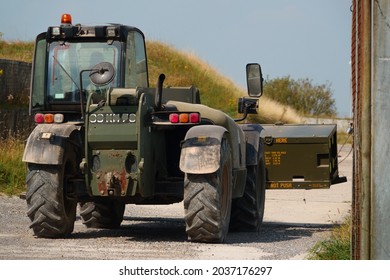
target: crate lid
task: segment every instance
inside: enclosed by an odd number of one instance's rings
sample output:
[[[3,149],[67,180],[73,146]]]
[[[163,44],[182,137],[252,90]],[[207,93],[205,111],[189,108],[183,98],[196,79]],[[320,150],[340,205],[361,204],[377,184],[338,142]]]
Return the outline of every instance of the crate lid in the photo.
[[[263,124],[263,129],[261,132],[261,138],[270,137],[274,139],[278,138],[299,139],[298,143],[299,142],[316,142],[322,139],[327,139],[335,133],[337,129],[337,125],[333,124],[281,124],[283,125],[275,124]]]
[[[265,135],[270,133],[276,137],[282,136],[287,137],[327,137],[336,129],[336,124],[281,124],[283,125],[275,124],[262,124],[263,128],[261,133]]]

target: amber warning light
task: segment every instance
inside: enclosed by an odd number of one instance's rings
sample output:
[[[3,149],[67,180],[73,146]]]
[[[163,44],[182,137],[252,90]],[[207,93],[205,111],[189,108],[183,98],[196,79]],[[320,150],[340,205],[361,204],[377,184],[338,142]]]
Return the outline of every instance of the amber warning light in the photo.
[[[72,24],[72,18],[70,14],[62,14],[61,19],[61,24]]]

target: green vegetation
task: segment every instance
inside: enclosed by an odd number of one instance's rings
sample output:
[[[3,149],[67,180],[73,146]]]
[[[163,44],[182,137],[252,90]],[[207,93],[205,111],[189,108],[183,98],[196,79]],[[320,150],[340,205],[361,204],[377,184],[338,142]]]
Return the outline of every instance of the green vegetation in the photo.
[[[318,242],[311,250],[309,256],[310,260],[351,260],[351,252],[350,248],[351,244],[350,236],[351,230],[351,217],[348,217],[344,223],[334,228],[329,239],[322,241]]]
[[[283,104],[287,104],[291,106],[300,113],[307,116],[314,116],[318,117],[321,116],[332,117],[336,115],[336,108],[335,101],[332,96],[333,95],[330,83],[319,85],[313,84],[313,81],[307,78],[295,80],[288,76],[287,77],[277,78],[265,82],[265,90],[269,97]]]
[[[2,140],[0,146],[0,193],[4,193],[8,195],[17,195],[25,191],[25,187],[26,169],[25,164],[21,160],[23,153],[24,144],[23,141],[17,139],[7,138],[9,139]]]

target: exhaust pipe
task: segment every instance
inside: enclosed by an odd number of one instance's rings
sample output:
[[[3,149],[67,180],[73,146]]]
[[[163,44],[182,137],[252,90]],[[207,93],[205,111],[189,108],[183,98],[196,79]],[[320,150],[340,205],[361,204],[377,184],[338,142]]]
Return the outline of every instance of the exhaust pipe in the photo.
[[[164,74],[160,74],[158,78],[156,87],[155,102],[155,109],[156,111],[160,111],[161,110],[162,100],[162,95],[163,83],[165,79],[165,75]]]

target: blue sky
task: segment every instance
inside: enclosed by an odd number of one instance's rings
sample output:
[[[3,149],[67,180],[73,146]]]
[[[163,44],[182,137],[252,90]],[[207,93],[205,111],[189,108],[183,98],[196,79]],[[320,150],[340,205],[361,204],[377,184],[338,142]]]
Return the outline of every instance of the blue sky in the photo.
[[[264,78],[271,79],[288,75],[295,79],[304,78],[312,79],[314,84],[330,83],[340,116],[351,116],[350,80],[351,0],[275,0],[271,1],[257,0],[195,0],[191,1],[179,0],[93,0],[69,0],[65,1],[55,0],[10,0],[1,4],[0,15],[0,30],[5,40],[33,40],[38,33],[46,31],[47,26],[59,24],[61,13],[71,13],[74,23],[90,24],[105,23],[120,23],[138,27],[144,32],[147,39],[159,40],[169,44],[180,50],[192,52],[241,86],[245,87],[245,65],[249,62],[259,62],[262,66]]]

